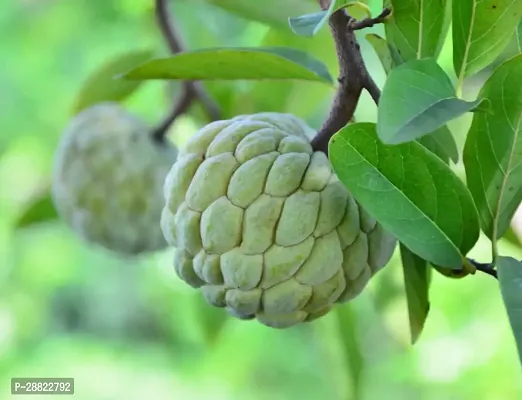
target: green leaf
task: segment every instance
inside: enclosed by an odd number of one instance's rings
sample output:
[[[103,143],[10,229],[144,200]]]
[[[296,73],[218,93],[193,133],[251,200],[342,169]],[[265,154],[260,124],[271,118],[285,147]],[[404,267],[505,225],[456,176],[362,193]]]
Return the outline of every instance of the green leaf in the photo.
[[[447,35],[449,27],[448,21],[446,17],[447,13],[447,0],[385,0],[383,5],[392,7],[393,12],[390,18],[386,21],[385,25],[386,38],[398,51],[404,61],[429,57],[437,57],[440,52],[444,39]]]
[[[461,181],[443,161],[416,141],[393,146],[384,145],[377,136],[375,123],[355,123],[346,126],[333,136],[329,145],[329,156],[335,172],[357,201],[394,236],[414,253],[433,264],[447,268],[461,268],[463,256],[475,245],[479,236],[479,225],[477,212],[470,193]]]
[[[208,3],[221,8],[229,12],[244,18],[248,20],[255,21],[271,26],[275,28],[284,30],[288,29],[288,15],[305,14],[317,9],[317,3],[313,0],[306,1],[304,0],[265,0],[261,1],[243,0],[204,0]]]
[[[90,75],[82,85],[74,102],[72,113],[77,114],[82,110],[100,102],[111,101],[121,101],[125,99],[135,92],[143,82],[141,81],[127,81],[119,79],[114,79],[114,76],[122,71],[126,70],[151,58],[154,52],[150,50],[138,50],[122,54],[104,64]]]
[[[360,398],[363,387],[362,379],[364,368],[364,357],[362,353],[357,334],[358,320],[356,313],[351,304],[343,304],[335,309],[335,314],[339,330],[339,337],[343,346],[344,356],[350,372],[353,390],[353,398],[356,399]]]
[[[475,113],[465,144],[463,156],[468,186],[473,196],[479,212],[483,231],[492,240],[497,240],[504,234],[518,206],[522,200],[522,93],[518,83],[522,82],[522,53],[506,61],[497,68],[485,83],[479,93],[479,97],[489,99],[492,113]]]
[[[195,80],[250,80],[273,79],[290,79],[310,81],[315,81],[332,84],[333,80],[324,64],[307,53],[296,49],[284,47],[269,47],[231,48],[210,48],[180,53],[167,58],[155,59],[138,66],[123,75],[124,79],[172,79]]]
[[[24,228],[36,224],[59,219],[59,217],[53,203],[50,193],[46,192],[32,201],[18,219],[15,225],[16,228]]]
[[[445,164],[449,164],[449,157],[445,151],[431,136],[432,135],[427,135],[415,140],[420,144],[440,158]]]
[[[431,275],[431,268],[426,261],[410,251],[407,247],[401,244],[400,249],[404,278],[407,303],[410,327],[411,339],[412,345],[416,342],[421,334],[430,309],[429,296],[429,290]]]
[[[295,17],[289,17],[288,22],[292,31],[298,35],[310,37],[316,35],[319,30],[324,26],[333,13],[343,8],[347,8],[352,16],[356,18],[362,14],[368,17],[371,17],[371,12],[365,1],[359,1],[333,0],[330,4],[329,9],[320,11]]]
[[[454,138],[451,132],[447,126],[443,126],[432,133],[423,137],[428,137],[432,139],[447,156],[456,164],[459,160],[459,152]]]
[[[394,60],[391,53],[390,49],[386,40],[377,34],[372,33],[365,36],[365,37],[372,47],[380,60],[386,74],[389,74],[394,67]]]
[[[428,58],[421,60],[411,60],[395,68],[391,71],[383,89],[378,110],[378,134],[382,141],[388,144],[396,144],[410,141],[432,132],[442,127],[449,121],[471,111],[480,104],[482,100],[477,100],[469,102],[457,98],[450,79],[433,58]]]
[[[418,141],[446,162],[449,157],[455,163],[457,163],[459,159],[459,152],[454,138],[447,126],[442,126],[435,131],[419,138]],[[393,53],[394,49],[381,37],[375,34],[369,34],[365,37],[371,44],[380,60],[386,73],[389,74],[393,68],[404,63],[398,58],[398,53],[394,58]]]
[[[517,29],[516,34],[518,49],[519,52],[522,53],[522,21],[521,21],[518,26]]]
[[[522,364],[522,263],[511,257],[499,257],[497,261],[498,277],[503,300],[506,309],[517,347],[520,361]]]
[[[453,59],[455,71],[460,81],[467,77],[480,71],[494,61],[506,48],[522,17],[522,0],[498,0],[492,1],[470,0],[453,0]]]

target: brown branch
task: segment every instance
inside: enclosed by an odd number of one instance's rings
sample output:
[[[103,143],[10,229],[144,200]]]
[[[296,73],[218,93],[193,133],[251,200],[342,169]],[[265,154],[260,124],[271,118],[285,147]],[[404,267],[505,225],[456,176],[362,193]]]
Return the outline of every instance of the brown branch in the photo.
[[[334,40],[339,66],[339,86],[332,102],[328,116],[311,142],[313,149],[328,154],[328,146],[330,139],[334,134],[345,126],[352,120],[363,89],[367,90],[377,105],[380,98],[380,89],[370,75],[365,64],[355,35],[355,31],[381,22],[390,14],[390,10],[386,9],[376,18],[357,21],[349,15],[342,9],[335,12],[330,16],[329,25]],[[330,3],[328,0],[319,0],[319,4],[323,10],[327,9]]]
[[[173,106],[172,110],[158,126],[153,130],[152,135],[155,140],[162,142],[170,126],[179,116],[187,111],[194,101],[199,101],[202,105],[211,121],[216,120],[220,118],[220,111],[218,106],[208,94],[199,82],[189,81],[183,82],[183,91],[181,96]],[[183,51],[185,47],[182,41],[173,16],[169,13],[167,0],[155,0],[155,12],[157,24],[172,54],[175,54]]]
[[[389,8],[385,8],[377,17],[373,18],[366,18],[362,20],[358,21],[353,21],[350,27],[354,30],[358,30],[366,28],[372,27],[377,24],[379,24],[385,22],[386,18],[391,14],[391,9]]]
[[[477,270],[487,274],[497,279],[498,279],[497,272],[493,263],[481,263],[469,258],[468,259],[468,260]]]

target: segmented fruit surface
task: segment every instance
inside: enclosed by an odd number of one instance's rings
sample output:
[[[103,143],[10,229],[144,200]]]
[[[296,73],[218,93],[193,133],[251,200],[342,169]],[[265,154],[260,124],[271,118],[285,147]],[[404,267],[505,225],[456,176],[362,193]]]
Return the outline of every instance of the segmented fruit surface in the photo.
[[[288,114],[262,113],[210,123],[189,140],[167,177],[164,190],[165,202],[162,218],[162,227],[166,240],[176,248],[174,264],[177,274],[190,285],[201,290],[209,303],[226,309],[234,316],[244,319],[256,318],[268,326],[284,328],[325,315],[335,303],[348,301],[360,293],[373,275],[389,261],[397,241],[373,218],[361,208],[335,175],[325,154],[313,151],[309,142],[314,133],[302,120]]]

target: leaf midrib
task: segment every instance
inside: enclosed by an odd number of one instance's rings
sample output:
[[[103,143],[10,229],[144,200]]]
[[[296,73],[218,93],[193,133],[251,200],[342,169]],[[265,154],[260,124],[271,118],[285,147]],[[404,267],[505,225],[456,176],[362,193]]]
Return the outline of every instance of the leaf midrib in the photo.
[[[408,203],[414,207],[417,211],[436,227],[438,231],[442,234],[458,253],[461,254],[460,250],[455,244],[441,228],[430,218],[414,203],[394,184],[376,167],[353,146],[351,144],[348,140],[344,139],[347,144],[351,147],[356,154],[360,156],[362,160],[363,160],[375,170],[379,173],[379,175],[383,178],[406,199]],[[417,144],[413,141],[410,145],[414,146]],[[419,146],[423,146],[419,144]]]
[[[458,80],[461,81],[464,77],[465,72],[467,64],[467,58],[468,58],[471,45],[471,38],[473,34],[475,18],[477,2],[477,0],[472,0],[472,8],[468,36],[466,41],[465,50],[463,56],[461,67],[459,72],[459,76]],[[452,0],[457,1],[459,0]]]
[[[522,123],[522,112],[521,112],[518,119],[517,124],[514,131],[513,142],[509,154],[508,161],[506,167],[506,171],[503,175],[504,177],[501,184],[493,222],[493,229],[492,236],[493,240],[496,240],[498,232],[498,224],[500,217],[502,209],[501,205],[506,188],[507,182],[509,179],[511,171],[511,164],[513,160],[514,152],[517,143],[520,130]]]

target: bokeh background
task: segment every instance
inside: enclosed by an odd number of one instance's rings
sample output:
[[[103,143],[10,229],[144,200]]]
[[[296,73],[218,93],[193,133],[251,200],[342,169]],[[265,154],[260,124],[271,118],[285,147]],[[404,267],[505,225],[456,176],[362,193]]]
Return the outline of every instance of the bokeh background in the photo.
[[[15,230],[16,222],[33,198],[48,186],[54,148],[67,121],[77,92],[88,75],[110,58],[135,48],[152,48],[158,55],[167,53],[153,20],[152,0],[9,0],[0,2],[0,244],[0,399],[10,399],[10,377],[49,376],[75,377],[75,398],[89,400],[199,399],[226,400],[350,399],[431,400],[493,400],[522,398],[522,382],[516,349],[496,281],[483,274],[453,281],[435,273],[431,293],[431,312],[420,340],[411,347],[402,275],[398,254],[359,298],[316,322],[283,331],[229,318],[221,311],[206,305],[195,290],[188,288],[174,275],[171,250],[135,260],[121,258],[82,243],[63,223],[54,220]],[[270,45],[289,46],[307,50],[327,64],[336,75],[335,51],[327,28],[313,39],[297,37],[283,24],[279,30],[247,20],[204,1],[180,0],[171,2],[185,41],[191,49],[214,46],[247,46]],[[221,106],[225,117],[261,111],[282,111],[294,113],[318,128],[327,110],[333,91],[321,84],[297,82],[211,82],[204,85]],[[180,83],[148,82],[124,104],[154,125],[166,112]],[[170,138],[180,144],[207,121],[197,105],[171,127]],[[382,33],[382,26],[361,33],[361,43],[368,65],[379,85],[384,82],[384,71],[363,35],[370,32]],[[501,253],[522,259],[522,247],[514,234],[500,243]],[[375,107],[365,93],[356,114],[358,121],[375,121]],[[463,95],[473,98],[492,68],[469,80]],[[451,128],[461,147],[471,116],[451,122]],[[482,237],[471,255],[484,262],[490,259],[489,242]],[[450,37],[439,61],[453,77]],[[378,13],[381,1],[372,1],[371,8]],[[455,169],[463,177],[461,164]]]

